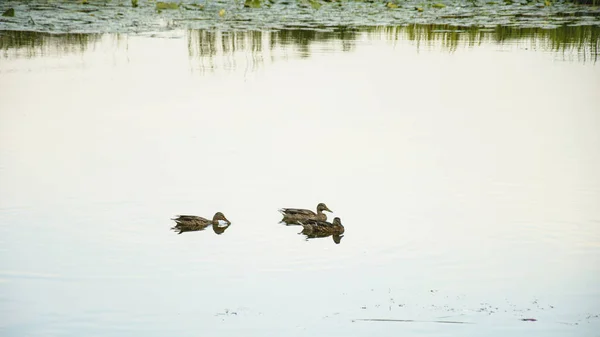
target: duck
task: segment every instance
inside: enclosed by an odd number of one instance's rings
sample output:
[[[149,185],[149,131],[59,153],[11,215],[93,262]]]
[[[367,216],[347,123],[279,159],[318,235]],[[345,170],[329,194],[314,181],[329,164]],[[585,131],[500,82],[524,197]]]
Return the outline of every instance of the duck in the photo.
[[[310,220],[300,223],[303,227],[303,231],[301,233],[306,235],[310,237],[325,237],[331,235],[342,236],[340,235],[344,233],[345,229],[341,222],[341,220],[339,217],[335,217],[332,223],[325,221],[320,221]]]
[[[325,203],[319,203],[317,206],[317,211],[316,213],[310,210],[305,209],[285,208],[280,209],[279,211],[283,216],[281,222],[285,222],[291,224],[312,220],[317,221],[327,221],[327,216],[322,212],[326,211],[332,213],[332,211],[327,207]]]
[[[189,231],[200,231],[211,225],[216,234],[222,234],[224,231],[231,223],[224,215],[222,212],[217,212],[213,217],[212,221],[199,216],[189,215],[180,215],[175,218],[172,218],[177,224],[170,229],[180,232],[178,234]]]

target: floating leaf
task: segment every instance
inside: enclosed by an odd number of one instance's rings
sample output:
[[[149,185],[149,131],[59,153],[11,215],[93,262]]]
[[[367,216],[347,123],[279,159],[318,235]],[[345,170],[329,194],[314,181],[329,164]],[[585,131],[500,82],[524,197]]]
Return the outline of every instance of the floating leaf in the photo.
[[[225,9],[221,9],[218,13],[219,16],[222,17],[223,17],[226,13]]]
[[[88,0],[81,0],[80,3],[83,4],[88,4],[89,3]]]
[[[441,3],[438,3],[434,4],[430,7],[437,8],[445,8],[446,6],[445,4]]]
[[[548,0],[545,0],[544,3],[545,6],[552,6],[552,2]]]
[[[415,7],[415,11],[416,10],[419,12],[423,12],[423,8],[419,7]]]
[[[5,17],[13,17],[15,16],[15,12],[14,8],[10,8],[8,9],[4,12],[3,12],[2,16]]]
[[[398,8],[398,5],[394,3],[390,2],[389,1],[386,5],[386,7],[394,9],[392,8]]]
[[[309,0],[309,2],[312,8],[316,10],[318,10],[322,5],[321,3],[316,0]]]
[[[261,6],[261,0],[246,0],[244,4],[244,7],[255,8],[260,8]]]
[[[156,4],[156,8],[157,10],[172,9],[177,9],[179,8],[179,4],[172,2],[157,2]]]
[[[136,8],[137,6],[138,8],[138,0],[131,0],[132,7]]]

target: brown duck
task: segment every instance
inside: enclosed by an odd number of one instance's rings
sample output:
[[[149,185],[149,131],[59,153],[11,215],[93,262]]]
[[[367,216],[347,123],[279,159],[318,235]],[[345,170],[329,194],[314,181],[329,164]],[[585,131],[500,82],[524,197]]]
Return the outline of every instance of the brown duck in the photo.
[[[309,220],[302,223],[303,229],[302,233],[308,236],[321,237],[325,237],[331,235],[335,235],[339,236],[345,232],[344,226],[343,226],[339,217],[335,217],[331,223],[325,221],[321,221]]]
[[[285,208],[280,209],[279,211],[283,216],[282,222],[291,223],[300,223],[304,221],[327,221],[327,216],[323,213],[324,211],[333,212],[323,203],[319,203],[317,206],[317,211],[316,213],[310,210],[305,209]]]
[[[206,228],[211,225],[216,234],[221,234],[228,228],[231,223],[221,212],[217,212],[213,217],[212,221],[198,216],[190,215],[180,215],[173,219],[176,223],[176,225],[170,229],[175,231],[179,231],[178,235],[179,234],[190,231],[200,231]]]

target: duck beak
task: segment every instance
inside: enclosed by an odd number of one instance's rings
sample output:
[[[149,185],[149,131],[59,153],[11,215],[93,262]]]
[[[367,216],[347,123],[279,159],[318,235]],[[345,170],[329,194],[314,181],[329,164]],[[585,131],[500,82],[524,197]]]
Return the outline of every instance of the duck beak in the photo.
[[[326,207],[325,210],[325,211],[329,211],[327,212],[333,213],[330,209]]]

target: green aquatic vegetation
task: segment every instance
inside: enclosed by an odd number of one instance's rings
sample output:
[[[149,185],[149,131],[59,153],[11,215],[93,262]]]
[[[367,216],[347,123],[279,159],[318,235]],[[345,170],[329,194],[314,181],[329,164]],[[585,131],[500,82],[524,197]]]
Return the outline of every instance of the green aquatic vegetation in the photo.
[[[5,17],[13,17],[15,16],[15,12],[14,8],[10,8],[8,9],[4,12],[3,12],[2,16]]]
[[[156,2],[156,9],[160,11],[161,10],[173,9],[177,9],[179,8],[179,4],[178,3],[170,2]]]
[[[261,6],[261,0],[246,0],[244,4],[244,7],[251,8],[260,8]]]
[[[320,9],[322,5],[319,1],[315,0],[308,0],[310,4],[311,7],[316,10]]]
[[[493,27],[497,25],[507,25],[529,27],[555,28],[562,25],[598,25],[599,11],[591,6],[569,3],[579,1],[587,2],[600,0],[528,0],[471,0],[336,0],[332,3],[328,0],[276,0],[271,7],[271,0],[112,0],[88,0],[90,5],[81,5],[81,0],[5,0],[5,2],[19,4],[17,17],[3,22],[3,30],[36,30],[56,33],[72,31],[101,32],[162,31],[165,27],[164,17],[155,13],[171,9],[169,16],[173,25],[166,28],[193,28],[235,30],[260,29],[278,29],[291,26],[329,30],[341,25],[405,25],[414,23],[445,24]],[[222,7],[233,20],[219,20],[218,12]],[[26,13],[35,13],[36,24],[30,24]],[[0,14],[13,5],[2,6]],[[79,17],[72,12],[84,12]],[[115,18],[117,12],[123,12]]]

